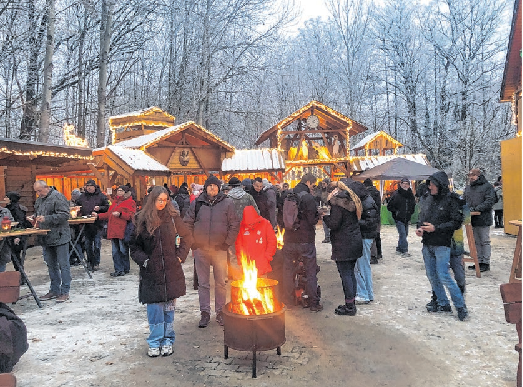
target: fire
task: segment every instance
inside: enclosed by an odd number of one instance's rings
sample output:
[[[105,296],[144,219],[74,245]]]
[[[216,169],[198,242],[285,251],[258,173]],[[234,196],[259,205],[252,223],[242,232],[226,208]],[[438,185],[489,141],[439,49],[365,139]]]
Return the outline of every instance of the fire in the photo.
[[[244,315],[261,315],[275,312],[275,306],[273,288],[274,284],[271,283],[275,280],[270,280],[257,277],[258,271],[255,265],[255,261],[250,259],[242,255],[243,279],[235,281],[231,284],[232,312]]]
[[[278,250],[281,250],[283,247],[284,246],[283,237],[285,233],[285,229],[281,230],[279,226],[277,226],[277,231],[276,235],[277,241],[277,246]]]

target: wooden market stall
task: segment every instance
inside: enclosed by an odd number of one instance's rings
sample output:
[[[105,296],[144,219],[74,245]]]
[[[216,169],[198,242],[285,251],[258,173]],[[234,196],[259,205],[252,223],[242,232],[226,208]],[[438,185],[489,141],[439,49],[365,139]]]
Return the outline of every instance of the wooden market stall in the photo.
[[[21,195],[21,203],[32,213],[36,197],[32,186],[36,180],[45,180],[49,185],[53,185],[69,199],[72,190],[83,186],[86,180],[93,178],[88,164],[94,160],[90,148],[74,146],[48,144],[44,143],[13,139],[0,138],[0,200],[4,198],[6,192],[15,191]]]
[[[221,170],[224,181],[228,181],[233,175],[241,180],[248,178],[254,179],[256,177],[265,178],[273,183],[279,183],[283,182],[283,175],[285,171],[285,162],[283,152],[276,149],[249,149],[245,150],[235,150],[233,156],[223,159]]]
[[[350,176],[350,168],[349,137],[365,131],[366,127],[323,104],[316,101],[313,101],[290,115],[263,133],[254,144],[259,145],[268,140],[271,148],[282,152],[286,167],[283,178],[293,185],[304,172],[319,172],[334,179],[335,175]]]
[[[211,132],[191,121],[179,125],[173,126],[166,122],[162,122],[159,118],[168,116],[155,107],[156,125],[145,125],[154,121],[147,121],[143,117],[149,115],[150,109],[143,111],[143,115],[132,113],[128,116],[118,116],[116,121],[113,116],[110,120],[115,137],[113,145],[94,150],[93,154],[96,159],[93,169],[105,187],[129,182],[136,190],[139,201],[144,196],[147,186],[152,185],[173,184],[179,186],[182,182],[202,184],[210,173],[220,173],[223,159],[232,155],[235,148],[225,142]],[[113,127],[116,124],[127,129],[118,132],[118,128]]]
[[[403,147],[402,144],[384,131],[377,131],[379,132],[372,133],[366,136],[357,143],[351,147],[351,153],[355,156],[377,156],[396,155],[398,148]]]
[[[512,108],[515,137],[500,142],[501,148],[501,171],[503,187],[503,204],[504,226],[505,232],[517,236],[518,228],[508,222],[522,219],[522,125],[523,121],[522,108],[522,62],[521,58],[522,40],[522,9],[521,0],[516,0],[514,4],[513,17],[501,89],[500,102],[512,102]]]

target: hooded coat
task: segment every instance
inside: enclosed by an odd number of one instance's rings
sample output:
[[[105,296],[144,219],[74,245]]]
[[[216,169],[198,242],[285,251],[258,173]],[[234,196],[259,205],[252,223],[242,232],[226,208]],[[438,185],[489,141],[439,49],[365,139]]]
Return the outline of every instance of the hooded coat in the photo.
[[[117,196],[107,212],[98,214],[99,219],[108,221],[107,230],[107,239],[124,239],[125,231],[127,224],[127,222],[132,220],[136,212],[136,204],[132,198],[132,197],[125,198],[124,196]],[[119,212],[121,216],[116,217],[111,214],[116,211]]]
[[[184,272],[181,263],[185,261],[192,243],[192,234],[177,212],[173,218],[165,209],[158,212],[162,223],[151,236],[144,225],[140,234],[132,236],[130,244],[130,257],[140,266],[139,301],[144,304],[167,302],[185,295],[186,291]],[[181,237],[179,248],[176,248],[176,235]]]
[[[347,191],[339,191],[337,195],[332,197],[329,202],[331,206],[330,215],[324,215],[323,220],[330,229],[330,238],[332,246],[332,254],[331,259],[335,261],[355,261],[363,255],[362,237],[358,220],[356,213],[356,207]]]
[[[298,230],[286,229],[284,236],[284,243],[315,243],[315,227],[319,219],[319,215],[317,209],[316,202],[307,185],[301,182],[296,185],[292,191],[297,194],[301,192],[307,192],[301,198],[298,211],[298,217],[300,224]],[[285,197],[291,191],[287,191],[283,196],[283,202],[285,201]]]
[[[243,218],[240,224],[240,229],[235,244],[236,252],[239,266],[241,263],[242,254],[255,261],[258,271],[258,275],[263,275],[272,271],[270,263],[272,261],[277,248],[277,243],[275,233],[270,222],[258,214],[253,206],[247,206],[244,210]]]
[[[470,185],[465,188],[464,197],[471,212],[481,212],[481,215],[475,215],[471,217],[471,223],[473,227],[491,226],[493,223],[491,211],[496,201],[496,194],[494,188],[486,179],[484,175],[480,175],[478,179],[470,183]]]
[[[228,192],[227,196],[232,199],[237,216],[240,221],[243,217],[244,209],[248,206],[252,206],[256,211],[259,215],[259,211],[256,203],[253,197],[249,193],[245,192],[241,186],[235,186]]]
[[[418,220],[417,228],[420,228],[425,223],[432,223],[435,227],[435,232],[424,232],[422,238],[422,243],[427,245],[436,246],[443,246],[450,247],[452,238],[454,231],[461,227],[463,219],[462,209],[456,198],[449,192],[449,181],[447,176],[444,172],[440,171],[430,176],[428,180],[438,187],[438,193],[434,195],[429,194],[424,200]]]
[[[348,179],[342,179],[342,182],[346,184],[360,199],[362,204],[362,214],[359,222],[361,234],[363,239],[372,239],[376,238],[377,234],[378,225],[380,217],[378,209],[374,200],[366,188],[362,183]]]
[[[49,229],[50,231],[45,235],[38,235],[38,241],[45,246],[58,246],[64,244],[69,243],[71,237],[70,234],[70,229],[68,221],[70,215],[69,208],[69,202],[64,195],[54,189],[50,189],[47,195],[39,197],[38,198],[35,203],[35,216],[45,216],[45,221],[38,224],[41,229]]]
[[[0,303],[0,373],[7,373],[12,372],[13,368],[21,357],[27,350],[29,346],[27,340],[27,330],[25,325],[21,319],[4,303]]]
[[[248,193],[253,197],[253,198],[256,203],[261,216],[270,221],[271,221],[271,216],[270,209],[269,200],[267,192],[263,189],[258,192],[252,185]]]
[[[178,190],[178,192],[176,196],[175,195],[175,200],[178,205],[182,219],[183,219],[190,206],[190,196],[188,190],[186,186],[181,186]]]

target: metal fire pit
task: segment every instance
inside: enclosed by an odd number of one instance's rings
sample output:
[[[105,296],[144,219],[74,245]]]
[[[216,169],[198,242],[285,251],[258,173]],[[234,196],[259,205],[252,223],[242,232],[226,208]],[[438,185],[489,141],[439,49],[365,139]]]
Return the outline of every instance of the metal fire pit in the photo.
[[[285,304],[279,303],[280,309],[274,313],[259,315],[243,315],[231,312],[232,308],[231,302],[223,307],[224,339],[224,358],[228,359],[228,351],[229,347],[239,351],[252,351],[253,355],[252,368],[252,377],[256,379],[256,352],[277,349],[277,355],[281,355],[281,346],[286,342],[285,333]]]

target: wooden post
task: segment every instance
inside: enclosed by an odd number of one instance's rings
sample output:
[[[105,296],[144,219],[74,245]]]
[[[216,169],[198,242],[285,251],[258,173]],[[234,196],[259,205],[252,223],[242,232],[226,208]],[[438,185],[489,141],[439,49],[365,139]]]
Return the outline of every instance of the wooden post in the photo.
[[[463,257],[462,261],[465,262],[470,262],[474,263],[475,267],[476,275],[477,278],[481,278],[481,276],[475,243],[475,241],[471,224],[470,223],[465,225],[465,227],[468,243],[470,254],[470,258],[467,258]]]
[[[518,232],[516,244],[511,271],[509,279],[509,283],[521,283],[522,269],[522,221],[509,221],[509,223],[513,225],[518,227]]]
[[[0,200],[4,200],[2,199],[4,198],[6,193],[5,176],[5,171],[7,167],[3,166],[0,166]]]

